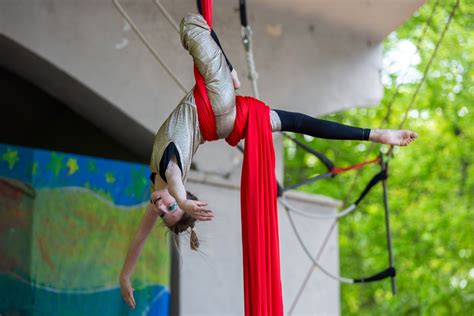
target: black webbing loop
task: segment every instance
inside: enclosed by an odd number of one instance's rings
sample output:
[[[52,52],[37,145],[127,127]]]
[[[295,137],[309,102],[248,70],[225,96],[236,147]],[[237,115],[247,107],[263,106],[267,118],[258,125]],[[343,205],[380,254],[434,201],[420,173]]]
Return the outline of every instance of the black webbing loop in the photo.
[[[354,204],[357,205],[367,194],[375,184],[377,184],[379,181],[387,179],[387,171],[384,169],[375,175],[370,181],[362,193],[359,197]]]
[[[329,171],[335,167],[332,161],[323,154],[319,152],[316,151],[302,142],[297,139],[290,136],[286,134],[284,134],[287,138],[291,139],[294,143],[302,148],[306,151],[312,154],[318,158],[326,167]]]
[[[354,283],[365,283],[379,281],[385,279],[385,278],[394,277],[396,276],[396,271],[395,267],[390,267],[380,272],[366,278],[362,278],[354,279]]]
[[[246,5],[245,0],[240,0],[240,18],[241,24],[243,27],[247,27],[248,26],[247,17]]]

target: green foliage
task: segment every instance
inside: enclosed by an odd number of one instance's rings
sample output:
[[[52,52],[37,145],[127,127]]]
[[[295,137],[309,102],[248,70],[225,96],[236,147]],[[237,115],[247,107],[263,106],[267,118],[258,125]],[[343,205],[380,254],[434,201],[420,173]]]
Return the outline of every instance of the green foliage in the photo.
[[[343,315],[471,315],[474,310],[474,160],[472,153],[474,149],[474,101],[474,1],[462,1],[421,89],[403,127],[417,132],[420,138],[406,148],[398,148],[389,164],[389,201],[391,213],[393,242],[396,265],[398,272],[397,280],[399,293],[392,297],[389,280],[366,285],[342,285],[341,307]],[[352,277],[366,276],[388,266],[381,187],[370,193],[357,212],[340,221],[340,255],[342,275]],[[388,118],[388,123],[384,121],[390,100],[395,92],[397,79],[401,74],[388,74],[389,80],[385,87],[385,96],[380,105],[373,108],[360,108],[330,115],[323,118],[354,126],[397,128],[402,121],[420,78],[401,86]],[[416,44],[428,20],[429,26],[420,47],[420,63],[415,67],[422,75],[455,1],[439,1],[433,19],[428,19],[436,1],[429,1],[396,32],[390,35],[384,44],[387,53],[403,40]],[[367,182],[379,169],[375,166],[364,168],[362,173],[353,172],[303,187],[305,191],[328,195],[352,203]],[[345,141],[330,141],[306,138],[306,142],[314,148],[325,153],[341,167],[369,159],[377,155],[379,148],[368,143]],[[320,163],[287,141],[285,147],[286,166],[285,180],[288,184],[325,171]],[[357,183],[352,190],[354,179]]]

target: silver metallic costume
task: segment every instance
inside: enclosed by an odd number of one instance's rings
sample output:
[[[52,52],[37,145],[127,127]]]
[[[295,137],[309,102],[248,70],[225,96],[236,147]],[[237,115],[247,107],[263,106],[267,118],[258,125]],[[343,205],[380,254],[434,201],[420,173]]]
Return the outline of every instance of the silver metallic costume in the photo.
[[[231,75],[223,53],[210,34],[210,28],[201,15],[187,14],[181,22],[181,39],[183,47],[188,50],[204,79],[216,121],[217,134],[219,138],[226,138],[233,129],[236,115],[235,102],[235,93]],[[150,165],[151,171],[159,174],[159,163],[167,146],[172,142],[176,145],[182,166],[182,178],[185,183],[191,165],[192,159],[200,144],[204,142],[200,132],[195,101],[192,89],[180,102],[160,128],[156,135]],[[281,123],[277,113],[271,110],[270,121],[273,131],[281,131]]]

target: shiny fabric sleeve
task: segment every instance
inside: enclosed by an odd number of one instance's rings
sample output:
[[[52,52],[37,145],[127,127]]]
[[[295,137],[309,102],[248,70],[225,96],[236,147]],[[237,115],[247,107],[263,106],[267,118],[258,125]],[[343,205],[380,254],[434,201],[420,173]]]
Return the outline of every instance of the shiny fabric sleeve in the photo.
[[[235,94],[231,75],[223,53],[211,35],[211,30],[201,15],[189,14],[183,18],[181,25],[181,42],[193,58],[195,64],[204,78],[205,84],[216,122],[216,127],[218,138],[224,138],[228,136],[232,130],[235,119]]]

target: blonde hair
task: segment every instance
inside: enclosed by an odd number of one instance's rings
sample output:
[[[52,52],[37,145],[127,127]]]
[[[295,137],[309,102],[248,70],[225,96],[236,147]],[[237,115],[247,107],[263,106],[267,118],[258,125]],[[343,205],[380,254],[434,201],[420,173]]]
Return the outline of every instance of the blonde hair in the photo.
[[[190,244],[190,248],[195,251],[199,248],[200,244],[198,239],[195,226],[194,225],[191,227]]]

